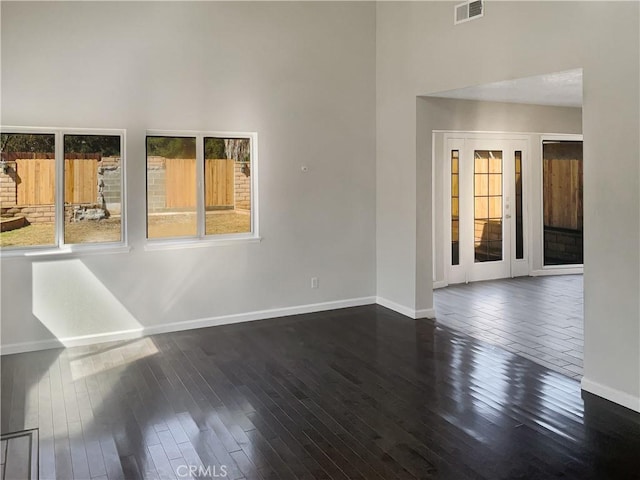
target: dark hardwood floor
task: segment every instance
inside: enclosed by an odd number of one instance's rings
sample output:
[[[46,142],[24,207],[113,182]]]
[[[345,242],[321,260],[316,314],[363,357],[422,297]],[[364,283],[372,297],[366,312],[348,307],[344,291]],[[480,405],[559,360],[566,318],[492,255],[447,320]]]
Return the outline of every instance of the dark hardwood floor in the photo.
[[[115,479],[215,478],[250,479],[513,479],[637,479],[640,468],[640,415],[580,391],[578,382],[504,350],[425,320],[414,321],[376,305],[154,336],[138,340],[6,356],[2,357],[1,432],[39,428],[40,478]]]
[[[437,322],[471,336],[503,348],[572,378],[581,379],[583,372],[584,321],[583,316],[583,275],[560,275],[558,276],[523,277],[477,282],[449,286],[434,291],[434,303],[436,308]]]

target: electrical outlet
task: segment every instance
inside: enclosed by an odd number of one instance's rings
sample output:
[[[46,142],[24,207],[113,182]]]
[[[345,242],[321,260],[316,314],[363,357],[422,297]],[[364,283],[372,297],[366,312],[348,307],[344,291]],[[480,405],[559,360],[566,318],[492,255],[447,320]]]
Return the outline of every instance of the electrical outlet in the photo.
[[[319,288],[319,282],[318,277],[311,277],[311,287],[312,289],[316,289]]]

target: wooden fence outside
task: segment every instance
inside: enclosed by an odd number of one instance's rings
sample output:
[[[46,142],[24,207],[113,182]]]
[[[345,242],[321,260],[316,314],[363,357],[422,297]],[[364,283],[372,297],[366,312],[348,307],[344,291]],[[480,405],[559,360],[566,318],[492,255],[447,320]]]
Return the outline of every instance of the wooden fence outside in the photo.
[[[205,159],[205,207],[226,206],[234,206],[234,169],[235,163],[233,159]]]
[[[166,208],[173,209],[196,208],[196,159],[172,159],[166,158]],[[222,159],[205,159],[205,207],[234,206],[234,160]]]
[[[20,155],[21,158],[15,158],[16,166],[16,199],[17,205],[45,205],[55,203],[55,158],[46,158],[41,154],[34,154],[39,158],[22,158],[26,155]],[[65,203],[80,204],[95,203],[97,198],[97,168],[100,154],[67,154],[65,158]]]
[[[544,202],[544,225],[546,226],[581,231],[583,227],[582,186],[582,160],[575,159],[567,160],[544,159],[544,178],[543,182]]]
[[[2,153],[2,159],[15,163],[16,205],[47,205],[55,203],[55,164],[54,153],[15,153]],[[65,204],[90,204],[97,202],[98,186],[98,165],[101,158],[100,154],[65,154]],[[166,209],[196,208],[196,159],[168,159],[163,159],[166,167]],[[226,159],[205,159],[205,207],[234,207],[234,160]]]
[[[97,180],[98,163],[101,159],[101,154],[65,154],[65,203],[78,204],[94,203],[97,202],[98,189]]]
[[[166,171],[166,207],[171,209],[192,208],[196,207],[196,159],[165,159]]]
[[[17,183],[16,187],[17,201],[17,205],[46,205],[54,203],[55,195],[55,159],[28,159],[20,158],[16,160],[16,177]]]

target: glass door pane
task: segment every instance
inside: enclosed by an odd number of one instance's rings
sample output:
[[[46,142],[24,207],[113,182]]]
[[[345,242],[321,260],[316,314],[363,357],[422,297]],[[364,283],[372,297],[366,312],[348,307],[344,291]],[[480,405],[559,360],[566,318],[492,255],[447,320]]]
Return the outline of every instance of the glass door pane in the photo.
[[[451,265],[459,265],[459,181],[459,150],[452,150],[451,153]]]
[[[523,221],[523,188],[522,183],[523,179],[522,158],[522,151],[514,151],[515,197],[515,245],[516,249],[515,254],[515,259],[524,259],[524,244]]]
[[[503,178],[502,151],[492,150],[474,150],[474,263],[497,261],[503,260],[503,236],[502,219],[503,199],[502,184]]]

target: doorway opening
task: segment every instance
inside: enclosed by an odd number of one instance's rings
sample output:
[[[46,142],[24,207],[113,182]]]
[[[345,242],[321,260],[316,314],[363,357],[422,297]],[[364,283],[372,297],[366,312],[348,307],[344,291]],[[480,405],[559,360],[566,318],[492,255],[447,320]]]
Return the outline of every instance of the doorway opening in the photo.
[[[434,182],[440,182],[440,199],[435,203],[434,224],[439,241],[434,243],[445,274],[445,287],[434,292],[437,322],[529,358],[556,372],[577,379],[582,376],[583,334],[583,291],[582,272],[582,135],[557,134],[480,132],[450,132],[433,132],[436,149]]]
[[[553,370],[575,378],[582,375],[583,327],[582,174],[582,69],[577,69],[432,93],[418,103],[418,119],[431,137],[432,174],[433,278],[436,321],[534,360]]]

